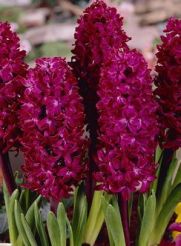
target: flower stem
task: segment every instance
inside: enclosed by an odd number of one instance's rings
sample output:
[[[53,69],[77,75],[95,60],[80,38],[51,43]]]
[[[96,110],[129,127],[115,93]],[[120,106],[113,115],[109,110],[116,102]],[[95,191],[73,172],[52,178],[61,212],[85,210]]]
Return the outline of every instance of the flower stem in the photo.
[[[80,79],[79,83],[80,93],[83,99],[84,107],[86,115],[86,118],[87,128],[89,132],[90,136],[90,144],[88,154],[88,160],[89,158],[87,177],[85,182],[87,201],[88,199],[88,210],[90,210],[91,204],[93,199],[93,195],[95,186],[95,182],[93,180],[93,174],[95,170],[95,163],[94,158],[96,154],[97,140],[98,124],[97,119],[98,121],[98,115],[96,107],[96,102],[97,104],[98,98],[96,92],[90,88],[89,89],[89,85],[85,83],[85,81]]]
[[[16,189],[16,185],[15,180],[11,166],[8,153],[2,154],[1,152],[0,157],[0,166],[2,170],[3,176],[4,179],[9,193],[12,194],[15,189]]]
[[[125,238],[126,246],[130,246],[130,239],[129,224],[128,208],[128,201],[127,201],[123,199],[121,194],[118,195],[118,200],[120,209],[121,217],[123,226],[124,234]]]

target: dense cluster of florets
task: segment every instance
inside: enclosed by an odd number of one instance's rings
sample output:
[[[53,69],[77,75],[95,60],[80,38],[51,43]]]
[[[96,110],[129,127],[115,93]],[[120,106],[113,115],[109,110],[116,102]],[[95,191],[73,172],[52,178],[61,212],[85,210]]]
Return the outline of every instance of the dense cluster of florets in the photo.
[[[98,171],[95,175],[96,180],[99,184],[99,188],[112,193],[122,193],[125,198],[128,198],[129,194],[137,190],[144,192],[148,189],[150,184],[155,179],[155,172],[154,153],[156,145],[157,123],[155,112],[157,107],[152,94],[152,82],[147,65],[143,57],[138,52],[134,51],[120,52],[107,58],[107,61],[101,71],[101,77],[98,88],[99,101],[97,106],[99,117],[98,121],[100,130],[98,147],[96,159],[96,163],[98,167]]]
[[[169,20],[165,31],[166,35],[161,37],[162,41],[162,44],[158,46],[158,51],[157,55],[158,61],[158,65],[156,66],[156,70],[158,74],[155,84],[156,84],[157,88],[155,92],[157,98],[160,105],[159,114],[161,129],[161,140],[162,144],[166,147],[175,149],[181,146],[181,20],[175,19],[173,18]]]
[[[74,187],[84,178],[87,166],[87,149],[89,149],[89,174],[88,181],[92,176],[93,169],[98,188],[113,193],[121,193],[126,200],[130,193],[138,190],[142,192],[147,191],[155,176],[154,152],[156,147],[158,131],[156,111],[159,112],[161,131],[161,141],[165,147],[175,149],[181,146],[181,54],[181,21],[174,19],[170,20],[165,31],[167,35],[162,37],[162,44],[158,46],[158,59],[155,95],[159,103],[159,110],[152,94],[152,82],[146,62],[137,51],[129,49],[127,45],[128,37],[122,29],[123,20],[114,8],[108,7],[103,0],[95,0],[91,6],[86,9],[79,20],[75,35],[75,45],[71,65],[79,82],[81,92],[84,98],[84,107],[80,96],[77,82],[64,59],[58,58],[42,58],[37,60],[35,68],[27,70],[27,66],[23,61],[26,52],[20,50],[19,39],[16,34],[11,31],[9,24],[0,22],[0,139],[0,148],[5,152],[13,146],[21,146],[25,159],[23,167],[25,182],[24,186],[41,194],[50,199],[59,200],[68,196]],[[89,147],[86,137],[84,108],[91,141]]]
[[[100,0],[96,0],[86,9],[81,17],[78,21],[78,25],[76,29],[75,36],[75,46],[73,50],[72,65],[76,74],[83,82],[88,84],[90,88],[96,88],[97,84],[99,80],[100,70],[102,64],[107,58],[107,56],[115,50],[123,49],[127,47],[126,43],[129,39],[126,35],[122,28],[123,24],[123,19],[117,12],[116,8],[113,8],[106,5],[104,1]]]
[[[65,61],[60,58],[43,58],[36,61],[36,67],[28,71],[27,77],[23,82],[25,87],[24,96],[21,102],[22,104],[19,114],[19,119],[21,123],[21,129],[23,133],[21,141],[25,158],[25,163],[23,167],[25,178],[25,186],[36,191],[46,197],[58,200],[68,195],[72,190],[73,186],[78,184],[81,180],[85,173],[85,160],[87,140],[83,137],[84,129],[84,119],[83,106],[78,91],[77,83]]]
[[[21,77],[25,75],[27,66],[23,61],[25,55],[25,51],[20,51],[20,44],[19,39],[17,35],[11,31],[10,25],[6,23],[0,23],[0,147],[5,153],[10,148],[16,144],[18,144],[18,140],[19,130],[17,116],[17,111],[19,108],[19,99],[21,96],[23,91],[23,87],[20,81]]]

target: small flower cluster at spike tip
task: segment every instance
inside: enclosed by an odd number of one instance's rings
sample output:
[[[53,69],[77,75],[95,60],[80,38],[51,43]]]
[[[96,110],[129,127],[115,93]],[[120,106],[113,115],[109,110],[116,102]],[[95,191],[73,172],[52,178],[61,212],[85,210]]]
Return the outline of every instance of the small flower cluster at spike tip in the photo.
[[[147,65],[143,57],[137,51],[133,50],[134,51],[119,52],[107,58],[107,61],[102,69],[98,90],[99,101],[97,105],[99,116],[99,137],[97,155],[95,159],[98,169],[95,173],[95,178],[98,183],[98,188],[113,193],[121,193],[126,200],[130,193],[139,190],[143,192],[147,191],[151,182],[154,180],[155,176],[154,152],[156,147],[156,139],[158,131],[156,113],[157,105],[152,94],[152,82]]]
[[[158,61],[158,65],[156,66],[156,70],[158,74],[155,83],[157,87],[155,91],[156,96],[160,105],[159,113],[161,133],[162,138],[161,143],[167,148],[171,148],[176,149],[181,146],[181,20],[171,18],[168,22],[167,26],[165,31],[166,35],[161,37],[162,41],[162,44],[158,46],[158,51],[157,55]]]
[[[126,43],[129,39],[125,33],[122,29],[123,23],[123,19],[117,12],[116,8],[108,7],[104,1],[100,0],[96,0],[86,9],[81,17],[78,21],[78,25],[76,29],[75,36],[75,46],[72,52],[73,54],[71,65],[74,69],[76,75],[85,82],[89,85],[89,88],[96,89],[97,84],[99,80],[99,77],[101,65],[107,58],[108,54],[113,52],[114,48],[116,50],[125,48],[127,47]]]
[[[16,33],[12,32],[9,23],[0,23],[0,147],[5,153],[10,148],[16,144],[19,132],[17,117],[17,111],[19,107],[18,101],[21,96],[23,89],[22,85],[20,81],[21,76],[25,75],[27,69],[27,65],[23,61],[26,54],[25,51],[20,51],[20,44],[19,39]]]
[[[22,137],[21,141],[25,159],[23,167],[25,178],[25,187],[36,191],[46,197],[58,200],[67,197],[72,190],[73,186],[78,184],[84,176],[86,169],[86,163],[87,141],[84,135],[84,120],[83,105],[80,97],[78,93],[78,88],[77,83],[68,66],[64,59],[58,58],[41,58],[36,61],[36,67],[28,71],[27,77],[24,81],[25,90],[21,108],[19,112],[19,118],[21,123]]]

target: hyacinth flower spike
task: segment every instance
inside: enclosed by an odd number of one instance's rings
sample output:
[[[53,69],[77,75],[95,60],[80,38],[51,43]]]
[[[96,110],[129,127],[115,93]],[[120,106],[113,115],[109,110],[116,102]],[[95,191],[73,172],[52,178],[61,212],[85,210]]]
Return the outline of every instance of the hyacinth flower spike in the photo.
[[[117,12],[116,8],[110,7],[102,0],[96,0],[87,8],[85,10],[83,14],[78,21],[78,25],[75,34],[75,46],[72,52],[73,54],[71,65],[76,76],[78,78],[81,94],[83,96],[86,115],[87,128],[89,132],[90,136],[89,161],[88,170],[88,175],[86,181],[87,197],[90,205],[93,202],[101,203],[99,200],[101,196],[95,196],[93,199],[93,191],[95,187],[93,176],[93,173],[96,169],[95,157],[97,150],[97,140],[99,128],[98,123],[98,112],[95,104],[98,102],[99,98],[97,91],[100,79],[101,68],[106,60],[108,55],[120,50],[127,50],[128,48],[127,43],[129,39],[123,29],[123,19]]]
[[[157,105],[152,94],[152,81],[145,61],[141,54],[134,50],[119,53],[108,56],[101,72],[101,77],[98,89],[99,100],[97,106],[99,117],[98,121],[99,127],[98,146],[97,155],[95,159],[97,170],[94,175],[95,179],[98,184],[97,188],[113,194],[121,194],[121,199],[120,208],[122,215],[122,219],[127,245],[130,245],[128,221],[126,201],[130,198],[131,193],[138,191],[142,193],[148,191],[152,182],[155,178],[156,166],[154,162],[154,153],[157,143],[156,139],[158,132],[156,113]]]
[[[0,160],[4,178],[8,189],[11,194],[16,187],[13,175],[9,159],[8,152],[10,148],[19,148],[19,139],[20,129],[18,123],[17,116],[17,112],[20,106],[19,101],[22,95],[23,91],[23,87],[21,83],[21,78],[26,75],[27,65],[23,61],[26,55],[25,51],[20,50],[20,41],[16,33],[12,32],[9,23],[0,23],[0,147],[1,153]]]
[[[73,190],[75,186],[79,184],[85,175],[86,167],[87,140],[84,133],[84,116],[82,100],[78,93],[78,89],[77,82],[70,70],[64,59],[56,58],[42,58],[37,60],[35,68],[29,70],[26,77],[22,82],[25,87],[24,96],[21,101],[22,105],[19,111],[19,119],[21,123],[21,127],[22,135],[21,140],[22,148],[25,158],[23,169],[25,180],[24,186],[31,190],[35,191],[47,198],[58,202],[63,198],[68,197]]]
[[[81,93],[83,97],[86,116],[87,127],[90,134],[89,163],[88,167],[89,169],[87,180],[87,197],[91,203],[94,186],[93,181],[93,173],[95,169],[95,165],[94,156],[96,152],[98,127],[97,122],[98,116],[96,106],[97,100],[98,102],[97,88],[100,78],[100,73],[102,65],[107,59],[108,54],[112,53],[114,50],[127,49],[127,45],[126,43],[129,39],[123,30],[123,18],[118,14],[117,9],[107,6],[105,2],[101,0],[95,0],[88,8],[87,7],[78,21],[78,25],[75,32],[75,41],[74,48],[72,51],[73,55],[71,65],[75,74],[78,79]]]
[[[155,95],[159,105],[158,112],[160,128],[160,146],[164,147],[163,155],[163,159],[160,171],[162,174],[159,178],[158,183],[158,187],[157,196],[160,196],[161,189],[164,181],[165,181],[166,174],[169,168],[169,164],[174,156],[174,151],[181,147],[181,82],[181,57],[180,53],[181,45],[181,20],[174,18],[170,18],[164,31],[164,35],[160,37],[162,42],[158,47],[158,51],[156,55],[158,59],[156,69],[157,75],[155,79],[156,90],[155,91]]]
[[[164,31],[165,35],[161,37],[162,43],[158,47],[158,53],[156,54],[158,61],[156,68],[156,71],[158,74],[155,80],[156,89],[155,94],[160,107],[159,108],[159,116],[161,128],[161,135],[160,142],[162,146],[167,149],[171,149],[175,150],[181,146],[181,90],[181,75],[180,71],[181,67],[181,56],[180,52],[181,46],[181,20],[173,18],[171,18],[168,22],[165,30]]]

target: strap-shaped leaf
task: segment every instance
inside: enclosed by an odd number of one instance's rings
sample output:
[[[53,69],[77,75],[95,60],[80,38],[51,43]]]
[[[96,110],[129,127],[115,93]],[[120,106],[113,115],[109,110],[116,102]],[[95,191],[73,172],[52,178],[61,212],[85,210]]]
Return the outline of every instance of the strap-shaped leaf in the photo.
[[[159,145],[158,145],[156,149],[155,156],[155,163],[157,163],[161,160],[162,150]]]
[[[4,198],[6,209],[7,213],[9,209],[10,196],[7,189],[5,182],[3,182],[3,192]]]
[[[179,166],[178,167],[176,175],[172,184],[172,190],[174,188],[181,183],[181,163],[178,163]]]
[[[38,246],[35,239],[30,227],[27,222],[23,213],[21,213],[21,221],[27,237],[29,241],[31,246]]]
[[[47,246],[49,245],[47,235],[45,231],[44,224],[43,224],[41,216],[39,211],[37,202],[35,202],[34,207],[34,212],[35,222],[36,228],[38,232],[41,243],[42,246]]]
[[[102,196],[102,208],[105,216],[107,208],[109,204],[109,200],[104,196]],[[115,246],[113,238],[111,232],[110,226],[108,224],[107,226],[107,222],[106,220],[107,231],[108,231],[109,243],[110,246]]]
[[[30,229],[31,227],[34,232],[35,230],[35,226],[36,228],[35,224],[34,209],[35,203],[38,205],[41,199],[41,196],[38,196],[36,200],[32,203],[27,212],[25,216],[26,219],[30,227]]]
[[[145,207],[142,221],[141,225],[141,229],[140,232],[138,245],[141,246],[146,246],[148,245],[148,241],[151,233],[153,229],[155,221],[155,217],[156,201],[155,193],[153,191],[152,193],[148,198],[146,202],[146,203]]]
[[[19,235],[16,241],[13,245],[14,246],[24,246],[24,244],[21,236]]]
[[[50,211],[47,218],[47,226],[50,239],[51,243],[52,246],[59,246],[61,245],[60,240],[60,234],[59,225],[57,220],[53,212]]]
[[[10,207],[8,209],[8,220],[9,230],[10,240],[12,244],[16,244],[15,243],[18,237],[18,229],[16,223],[14,209],[15,204],[15,200],[18,199],[19,193],[18,189],[17,191],[16,189],[11,196],[9,200],[9,205],[6,206]]]
[[[103,192],[101,191],[95,191],[94,194],[92,204],[90,210],[85,228],[85,232],[84,239],[85,243],[92,245],[90,246],[94,245],[94,244],[99,233],[101,229],[102,225],[104,221],[104,214],[102,208],[102,200]]]
[[[120,216],[116,211],[116,210],[112,205],[108,205],[108,207],[106,211],[105,218],[107,227],[108,227],[115,245],[116,246],[124,246],[126,245],[125,242],[124,234],[122,224],[122,220],[121,222]]]
[[[172,189],[172,179],[174,171],[176,168],[178,160],[175,158],[173,158],[172,162],[170,164],[167,174],[161,193],[158,199],[157,214],[159,214],[163,206],[163,205],[168,197],[168,196],[170,193]]]
[[[150,245],[155,245],[159,244],[162,238],[168,224],[170,220],[174,213],[174,210],[178,202],[180,202],[181,198],[181,184],[179,184],[170,194],[163,206],[163,207],[158,217],[157,218],[152,235],[150,237]]]
[[[173,162],[175,158],[175,152],[171,149],[164,149],[162,155],[161,161],[158,170],[159,170],[156,181],[157,182],[157,186],[155,192],[157,198],[159,198],[161,195],[166,179],[167,178],[169,169]]]
[[[87,202],[83,187],[83,185],[80,185],[76,192],[74,200],[74,207],[73,218],[72,227],[74,240],[74,244],[75,246],[79,246],[82,245],[83,238],[84,234],[85,226],[87,219]]]
[[[28,238],[22,223],[21,218],[22,209],[21,208],[18,201],[16,200],[15,199],[15,204],[14,209],[15,219],[19,234],[20,234],[24,244],[27,246],[31,246],[31,245]]]
[[[72,228],[69,220],[67,216],[66,215],[66,220],[69,232],[69,244],[70,246],[74,246],[74,240]]]
[[[19,200],[19,203],[24,213],[26,213],[28,209],[29,205],[29,195],[30,191],[27,189],[23,189],[21,192]]]
[[[66,214],[65,209],[63,203],[59,203],[57,211],[57,217],[60,233],[60,245],[62,246],[66,246]]]

